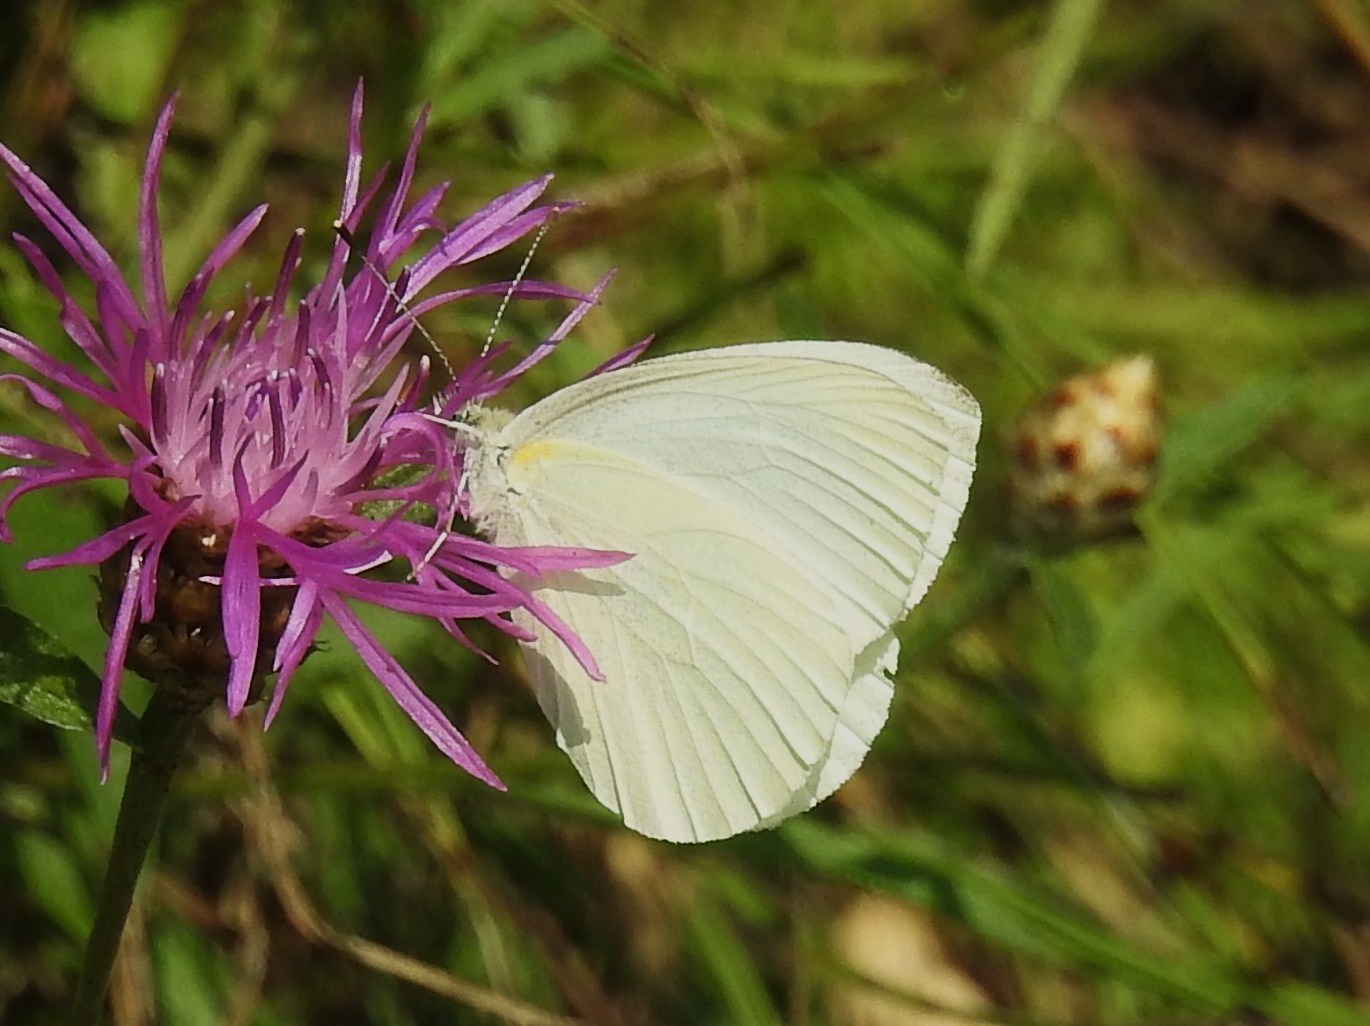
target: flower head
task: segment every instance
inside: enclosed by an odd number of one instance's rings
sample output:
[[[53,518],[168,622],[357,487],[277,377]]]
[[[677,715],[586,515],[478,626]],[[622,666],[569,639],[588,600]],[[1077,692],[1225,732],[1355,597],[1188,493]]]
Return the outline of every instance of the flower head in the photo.
[[[1163,431],[1159,409],[1159,386],[1154,363],[1148,355],[1133,355],[1063,381],[1021,416],[1008,438],[1010,499],[1019,530],[1040,540],[1066,544],[1102,538],[1131,529],[1135,510],[1154,486]]]
[[[178,297],[168,297],[155,199],[175,101],[162,110],[149,147],[139,205],[139,287],[129,285],[93,234],[23,161],[0,145],[9,180],[41,224],[94,287],[93,311],[81,308],[39,246],[17,234],[14,241],[60,306],[60,323],[93,367],[79,367],[54,358],[29,339],[0,328],[0,349],[26,369],[1,375],[67,426],[73,445],[0,434],[0,454],[17,462],[0,474],[11,486],[0,502],[0,540],[10,540],[6,517],[16,499],[37,489],[99,478],[120,478],[128,487],[125,521],[71,551],[34,560],[31,569],[87,563],[102,567],[101,617],[111,637],[97,719],[97,746],[105,768],[124,666],[202,702],[221,693],[234,716],[259,692],[267,675],[276,674],[268,724],[326,617],[331,617],[373,673],[442,751],[474,775],[499,787],[498,780],[449,721],[349,608],[349,599],[434,618],[465,644],[459,621],[479,618],[521,637],[508,615],[520,606],[550,625],[589,667],[589,654],[508,571],[534,578],[552,570],[602,565],[622,557],[578,550],[500,548],[402,515],[420,505],[449,515],[459,509],[460,456],[423,401],[426,360],[413,372],[396,360],[419,315],[445,303],[481,294],[571,299],[575,306],[556,331],[509,370],[496,369],[508,346],[497,346],[465,369],[446,391],[445,411],[495,393],[557,345],[596,300],[602,284],[588,294],[542,282],[492,283],[419,298],[442,272],[494,253],[547,223],[565,205],[537,204],[549,178],[518,186],[451,228],[435,216],[446,185],[410,199],[422,117],[392,186],[381,176],[361,187],[360,87],[353,102],[339,232],[323,277],[297,301],[290,298],[301,259],[303,233],[289,240],[273,290],[223,312],[203,309],[207,289],[261,222],[266,207],[254,209],[215,247]],[[78,412],[91,403],[119,412],[121,444],[108,446]],[[375,210],[361,268],[349,273],[350,235]],[[407,579],[377,580],[363,573],[396,559],[413,569]],[[383,501],[396,511],[385,518],[367,514]]]

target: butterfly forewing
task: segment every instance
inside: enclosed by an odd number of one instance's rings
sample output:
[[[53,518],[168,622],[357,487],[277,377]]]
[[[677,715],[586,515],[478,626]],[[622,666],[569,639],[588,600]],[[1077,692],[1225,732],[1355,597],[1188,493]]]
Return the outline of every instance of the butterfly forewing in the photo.
[[[806,808],[839,786],[859,764],[888,710],[896,646],[892,630],[931,583],[966,501],[979,418],[973,398],[933,369],[894,352],[855,343],[791,342],[730,347],[645,362],[564,388],[513,419],[483,444],[504,456],[472,460],[472,510],[493,540],[501,544],[576,545],[632,552],[635,558],[608,569],[561,575],[538,583],[537,594],[572,626],[598,662],[606,679],[592,682],[560,643],[542,631],[530,646],[529,665],[545,712],[591,790],[637,831],[674,840],[705,840],[756,827]]]

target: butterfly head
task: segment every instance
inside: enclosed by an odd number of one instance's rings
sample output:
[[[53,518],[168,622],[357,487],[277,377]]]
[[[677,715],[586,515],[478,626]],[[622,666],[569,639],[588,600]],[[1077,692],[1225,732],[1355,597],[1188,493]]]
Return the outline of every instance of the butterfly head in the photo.
[[[514,417],[509,411],[468,402],[453,420],[445,421],[456,433],[458,446],[462,449],[462,486],[468,497],[470,515],[478,529],[485,528],[498,513],[509,490],[506,468],[510,449],[501,439],[502,430]]]

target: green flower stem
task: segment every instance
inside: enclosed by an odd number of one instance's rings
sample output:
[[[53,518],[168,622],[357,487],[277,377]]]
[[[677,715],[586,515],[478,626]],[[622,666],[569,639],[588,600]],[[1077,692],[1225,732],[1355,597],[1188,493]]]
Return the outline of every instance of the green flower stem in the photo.
[[[134,750],[117,820],[110,857],[75,996],[71,1021],[74,1026],[98,1026],[102,1016],[109,979],[140,874],[154,837],[172,777],[180,761],[200,709],[189,709],[183,697],[173,696],[174,689],[162,687],[154,692],[141,719],[140,745]]]

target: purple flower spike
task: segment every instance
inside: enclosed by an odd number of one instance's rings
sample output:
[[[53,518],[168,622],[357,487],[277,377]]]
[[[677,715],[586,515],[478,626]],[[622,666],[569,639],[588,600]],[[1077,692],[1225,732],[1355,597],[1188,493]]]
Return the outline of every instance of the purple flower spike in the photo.
[[[443,753],[482,781],[502,786],[470,745],[350,609],[353,599],[433,618],[466,645],[460,621],[479,618],[521,637],[509,614],[520,608],[545,622],[590,669],[594,661],[577,638],[519,583],[550,571],[605,565],[624,554],[552,549],[506,549],[402,517],[367,515],[381,500],[403,511],[420,505],[453,514],[461,508],[459,461],[451,439],[420,399],[427,366],[413,374],[396,360],[420,312],[474,295],[501,295],[513,286],[496,283],[419,296],[442,273],[505,248],[538,229],[567,204],[537,204],[549,181],[544,177],[514,188],[457,225],[445,225],[433,214],[446,186],[409,198],[424,119],[417,124],[393,187],[361,181],[361,87],[352,106],[340,223],[354,233],[374,202],[373,230],[359,262],[349,234],[340,233],[321,281],[296,301],[290,299],[304,241],[297,231],[288,242],[271,294],[247,296],[235,310],[208,310],[201,305],[212,281],[241,250],[266,213],[257,207],[215,246],[179,297],[168,294],[156,200],[176,101],[165,106],[152,134],[139,200],[138,287],[129,285],[91,231],[21,159],[0,144],[0,160],[20,198],[93,287],[93,309],[82,309],[38,246],[16,235],[16,243],[59,306],[61,326],[85,355],[86,366],[68,365],[14,332],[0,328],[0,349],[27,371],[0,375],[64,423],[80,448],[0,434],[0,454],[15,464],[0,472],[0,541],[10,540],[6,516],[14,500],[36,489],[100,478],[122,478],[129,489],[125,521],[69,552],[33,561],[31,569],[80,564],[100,566],[102,622],[111,637],[97,719],[97,746],[105,771],[124,667],[206,702],[221,695],[234,716],[259,696],[268,675],[277,674],[268,722],[326,618],[332,618],[372,672]],[[448,386],[439,408],[447,412],[497,392],[558,344],[599,295],[530,280],[512,289],[515,298],[569,298],[575,305],[558,329],[509,371],[491,366],[504,347],[472,363]],[[78,412],[94,403],[122,414],[122,445],[98,437]],[[378,581],[364,572],[398,559],[415,573]]]

